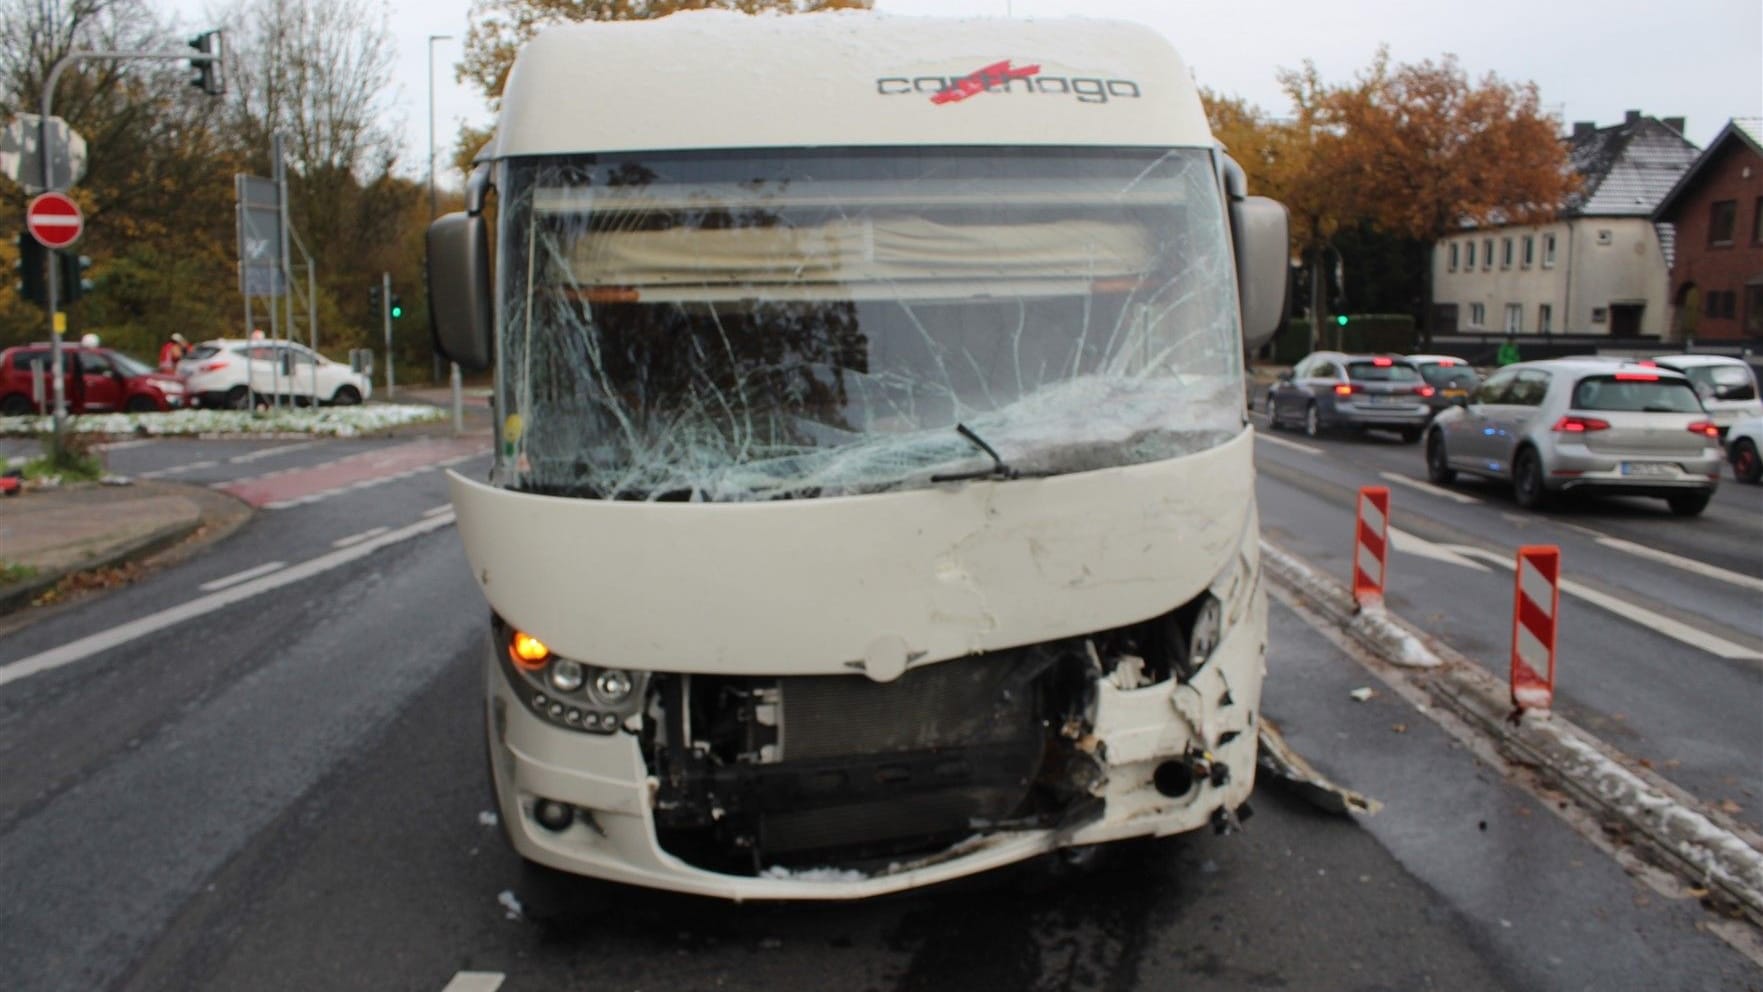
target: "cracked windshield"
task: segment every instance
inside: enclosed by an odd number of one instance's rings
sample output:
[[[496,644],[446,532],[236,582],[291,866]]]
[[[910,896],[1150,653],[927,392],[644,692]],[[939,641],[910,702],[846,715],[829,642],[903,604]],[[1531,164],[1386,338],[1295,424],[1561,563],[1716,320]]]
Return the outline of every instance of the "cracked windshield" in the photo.
[[[500,244],[502,397],[514,419],[499,477],[526,491],[607,499],[729,501],[860,494],[925,486],[936,476],[984,469],[993,460],[956,429],[965,424],[1017,473],[1057,474],[1155,461],[1212,447],[1241,431],[1237,305],[1221,199],[1210,152],[1197,149],[1016,149],[883,151],[646,155],[512,163],[506,169]]]

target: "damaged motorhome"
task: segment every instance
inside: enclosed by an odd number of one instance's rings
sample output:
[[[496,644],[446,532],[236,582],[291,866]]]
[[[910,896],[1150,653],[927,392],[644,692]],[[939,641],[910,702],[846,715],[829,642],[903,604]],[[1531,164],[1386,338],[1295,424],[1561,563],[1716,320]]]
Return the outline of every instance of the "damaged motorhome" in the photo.
[[[463,212],[438,219],[429,235],[431,309],[441,350],[468,368],[493,368],[497,450],[488,479],[451,478],[460,535],[491,610],[485,711],[492,780],[511,844],[528,861],[609,880],[736,899],[854,898],[934,883],[1066,847],[1231,824],[1253,785],[1266,630],[1243,354],[1272,334],[1284,304],[1288,250],[1284,209],[1245,192],[1243,174],[1213,142],[1189,71],[1155,32],[1125,23],[918,19],[851,13],[761,17],[701,12],[642,22],[585,24],[544,31],[519,53]]]

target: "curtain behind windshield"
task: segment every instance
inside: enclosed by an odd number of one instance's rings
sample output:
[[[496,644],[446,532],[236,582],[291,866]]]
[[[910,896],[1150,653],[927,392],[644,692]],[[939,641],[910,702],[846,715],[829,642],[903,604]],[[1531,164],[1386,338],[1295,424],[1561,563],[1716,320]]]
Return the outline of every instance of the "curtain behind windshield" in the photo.
[[[505,418],[497,481],[532,491],[596,498],[738,500],[859,494],[931,484],[943,476],[988,471],[998,464],[969,435],[983,439],[1015,473],[1052,474],[1160,460],[1209,448],[1241,432],[1241,369],[1234,272],[1209,154],[1198,150],[934,150],[622,156],[514,163],[506,169],[499,240],[501,400]]]

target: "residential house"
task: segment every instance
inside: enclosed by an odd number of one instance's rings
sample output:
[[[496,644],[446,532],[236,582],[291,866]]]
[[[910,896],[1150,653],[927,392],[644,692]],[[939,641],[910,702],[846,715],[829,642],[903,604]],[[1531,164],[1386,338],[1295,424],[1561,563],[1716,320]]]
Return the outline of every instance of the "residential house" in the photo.
[[[1763,337],[1763,117],[1732,119],[1661,202],[1654,219],[1675,229],[1675,247],[1670,274],[1673,338],[1709,341]]]
[[[1656,119],[1631,110],[1622,124],[1599,128],[1592,122],[1576,123],[1565,141],[1582,185],[1550,224],[1470,227],[1433,245],[1433,331],[1513,332],[1522,335],[1568,333],[1618,336],[1663,335],[1668,328],[1668,228],[1663,235],[1652,219],[1655,209],[1696,159],[1697,148],[1683,137],[1684,118]]]

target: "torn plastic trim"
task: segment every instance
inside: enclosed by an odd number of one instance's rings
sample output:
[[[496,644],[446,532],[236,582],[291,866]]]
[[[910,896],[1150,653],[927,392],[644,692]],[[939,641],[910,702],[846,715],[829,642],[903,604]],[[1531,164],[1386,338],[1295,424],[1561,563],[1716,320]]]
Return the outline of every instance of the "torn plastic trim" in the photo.
[[[1299,796],[1320,809],[1337,814],[1354,813],[1371,816],[1381,810],[1383,803],[1335,783],[1313,767],[1288,743],[1276,725],[1264,717],[1260,720],[1258,765],[1264,771],[1290,786]]]

